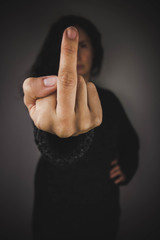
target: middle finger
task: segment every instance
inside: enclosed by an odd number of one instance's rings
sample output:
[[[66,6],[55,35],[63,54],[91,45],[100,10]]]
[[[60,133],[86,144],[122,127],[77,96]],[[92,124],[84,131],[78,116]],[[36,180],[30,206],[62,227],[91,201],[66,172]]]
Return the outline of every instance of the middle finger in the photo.
[[[64,31],[62,39],[61,47],[60,64],[59,68],[58,77],[59,80],[57,84],[57,103],[58,103],[57,107],[63,111],[67,108],[69,112],[70,110],[73,111],[73,110],[75,106],[76,95],[77,83],[77,60],[78,40],[78,31],[73,27],[69,27]]]

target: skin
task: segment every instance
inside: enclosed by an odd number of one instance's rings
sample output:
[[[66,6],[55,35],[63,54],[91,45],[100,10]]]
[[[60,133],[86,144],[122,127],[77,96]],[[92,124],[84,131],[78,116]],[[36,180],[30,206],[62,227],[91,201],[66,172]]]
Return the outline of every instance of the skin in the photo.
[[[94,55],[92,46],[88,35],[80,28],[69,27],[64,31],[61,44],[60,67],[59,66],[58,76],[47,76],[36,78],[28,78],[23,82],[24,99],[24,103],[28,109],[30,116],[37,128],[50,133],[55,134],[61,138],[65,138],[82,134],[100,125],[102,121],[102,109],[99,97],[95,85],[90,81],[91,75],[91,69]],[[120,177],[113,182],[116,184],[125,181],[125,177],[118,163],[118,160],[113,160],[110,166],[115,165],[110,171],[110,179],[118,176]],[[67,36],[69,31],[71,38]],[[75,32],[75,38],[73,37]],[[46,87],[46,81],[48,84]]]
[[[115,181],[113,182],[116,184],[118,184],[125,181],[126,179],[125,175],[121,169],[120,165],[118,163],[118,159],[116,159],[111,162],[111,166],[115,166],[110,170],[110,173],[109,174],[111,179],[115,178],[116,177],[117,177]]]
[[[24,102],[35,125],[41,130],[49,132],[58,136],[61,138],[65,138],[82,134],[98,126],[102,123],[102,109],[100,100],[95,86],[92,82],[88,82],[89,76],[88,72],[90,68],[87,64],[88,55],[87,53],[83,59],[82,55],[81,46],[78,50],[79,44],[79,34],[75,27],[70,27],[64,30],[61,45],[60,62],[59,67],[58,76],[48,76],[37,78],[29,78],[25,80],[23,84],[24,98]],[[56,83],[52,85],[46,86],[45,82],[49,80],[51,82],[56,79]],[[83,65],[83,68],[77,72],[77,62]],[[91,66],[92,59],[90,59],[90,64]],[[79,75],[80,71],[83,75]]]

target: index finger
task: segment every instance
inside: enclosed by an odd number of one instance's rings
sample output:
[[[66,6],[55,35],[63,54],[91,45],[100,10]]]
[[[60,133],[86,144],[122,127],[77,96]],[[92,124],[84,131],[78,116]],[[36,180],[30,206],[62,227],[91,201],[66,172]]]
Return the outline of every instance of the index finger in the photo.
[[[76,95],[77,83],[77,61],[78,41],[78,33],[77,29],[73,27],[68,27],[70,28],[65,29],[62,39],[61,48],[60,60],[58,76],[57,89],[57,110],[61,109],[63,111],[67,106],[68,110],[73,110],[75,106]]]

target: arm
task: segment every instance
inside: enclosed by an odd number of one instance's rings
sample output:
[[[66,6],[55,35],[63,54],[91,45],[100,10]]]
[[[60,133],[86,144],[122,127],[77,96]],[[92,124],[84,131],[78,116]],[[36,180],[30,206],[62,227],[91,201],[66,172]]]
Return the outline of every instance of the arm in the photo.
[[[35,78],[32,77],[25,80],[23,85],[24,95],[24,102],[34,123],[34,128],[35,140],[39,149],[44,156],[51,162],[62,165],[73,162],[80,158],[89,147],[93,136],[93,129],[101,124],[102,120],[102,111],[101,104],[95,85],[91,82],[86,82],[84,78],[77,74],[77,62],[78,40],[79,36],[78,31],[72,27],[65,30],[62,37],[59,69],[58,76],[47,76]]]
[[[118,181],[118,177],[115,182],[121,185],[123,185],[128,184],[133,177],[137,169],[139,160],[139,140],[137,134],[127,116],[119,100],[114,96],[114,103],[112,108],[115,110],[113,115],[117,122],[118,130],[118,155],[116,160],[114,160],[116,164],[117,170],[117,176],[119,173],[119,179],[122,181]],[[115,173],[113,177],[117,177]],[[114,171],[113,169],[112,174]],[[117,164],[116,162],[117,159]]]

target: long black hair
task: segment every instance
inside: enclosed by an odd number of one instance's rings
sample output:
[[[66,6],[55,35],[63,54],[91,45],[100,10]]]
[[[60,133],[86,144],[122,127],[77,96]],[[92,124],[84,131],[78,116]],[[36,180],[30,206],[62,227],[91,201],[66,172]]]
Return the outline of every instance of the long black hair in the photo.
[[[29,76],[32,77],[38,77],[48,75],[57,75],[58,73],[60,54],[60,50],[63,31],[68,27],[71,26],[76,26],[81,28],[86,32],[90,39],[93,48],[94,56],[91,72],[91,76],[97,76],[100,72],[102,63],[103,55],[103,48],[101,42],[101,35],[94,24],[90,21],[89,20],[84,18],[84,17],[72,15],[65,15],[67,16],[63,16],[55,22],[53,23],[41,49],[41,50],[36,59],[29,72]]]

